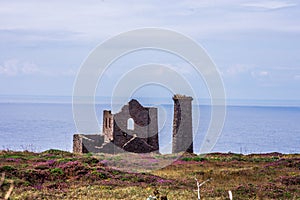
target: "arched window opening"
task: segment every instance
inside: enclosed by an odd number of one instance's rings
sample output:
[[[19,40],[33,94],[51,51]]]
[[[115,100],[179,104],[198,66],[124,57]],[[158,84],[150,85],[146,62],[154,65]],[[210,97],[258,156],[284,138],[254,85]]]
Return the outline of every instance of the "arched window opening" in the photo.
[[[131,118],[130,117],[127,121],[127,129],[130,130],[134,130],[134,120]]]

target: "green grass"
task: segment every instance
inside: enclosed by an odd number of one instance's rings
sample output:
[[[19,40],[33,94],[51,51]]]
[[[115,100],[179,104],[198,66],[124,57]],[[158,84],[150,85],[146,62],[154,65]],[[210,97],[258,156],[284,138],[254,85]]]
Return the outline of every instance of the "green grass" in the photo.
[[[52,168],[54,169],[50,169],[50,173],[54,175],[63,175],[64,173],[62,169],[58,168]]]

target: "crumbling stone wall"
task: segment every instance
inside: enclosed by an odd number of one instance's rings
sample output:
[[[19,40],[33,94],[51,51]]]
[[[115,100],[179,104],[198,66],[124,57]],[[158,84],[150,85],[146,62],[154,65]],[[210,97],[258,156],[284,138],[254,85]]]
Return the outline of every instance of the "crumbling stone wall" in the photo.
[[[101,146],[104,142],[104,138],[102,135],[98,134],[91,134],[87,135],[79,134],[75,134],[73,137],[73,152],[79,153],[98,152],[96,146]]]
[[[83,151],[83,147],[82,138],[80,136],[80,134],[74,134],[73,137],[73,152],[76,153],[86,153]]]
[[[108,142],[113,140],[113,128],[114,124],[113,120],[113,116],[111,112],[112,111],[106,110],[104,110],[103,113],[103,127],[102,129],[104,137],[105,142]]]
[[[113,141],[115,145],[129,152],[142,153],[159,152],[158,135],[157,108],[151,108],[143,107],[138,101],[133,99],[128,104],[123,106],[121,112],[114,114],[114,120]],[[133,129],[128,128],[130,120],[134,121]]]
[[[193,139],[192,120],[192,105],[191,103],[193,99],[190,97],[182,95],[175,95],[173,96],[174,106],[173,131],[173,133],[172,153],[186,152],[193,153]]]
[[[124,150],[116,146],[111,142],[105,142],[104,139],[104,135],[96,134],[74,134],[73,139],[73,152],[76,153],[87,153],[91,152],[96,153],[108,153],[112,154],[116,153],[120,153],[124,152]]]
[[[142,153],[159,152],[158,133],[157,108],[143,107],[138,101],[133,99],[126,105],[124,105],[119,113],[113,114],[109,111],[105,110],[103,112],[103,135],[87,135],[75,134],[73,138],[73,152],[82,153],[92,152],[115,153],[127,152]],[[129,123],[131,120],[133,127],[129,127]]]

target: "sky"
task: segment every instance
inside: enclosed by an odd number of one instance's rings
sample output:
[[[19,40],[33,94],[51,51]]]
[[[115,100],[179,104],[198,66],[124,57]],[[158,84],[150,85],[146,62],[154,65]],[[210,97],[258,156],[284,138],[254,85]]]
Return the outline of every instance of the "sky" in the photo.
[[[190,0],[174,1],[145,0],[127,1],[118,0],[104,1],[89,0],[83,1],[74,0],[70,1],[6,0],[0,0],[0,95],[40,95],[71,96],[76,75],[84,61],[93,49],[104,41],[120,33],[134,29],[149,27],[165,28],[179,32],[191,38],[204,48],[217,67],[222,78],[228,99],[243,99],[300,100],[300,3],[296,0],[204,0],[194,1]],[[193,85],[201,80],[186,63],[172,55],[162,52],[143,51],[135,53],[119,60],[109,68],[98,86],[97,95],[102,96],[109,96],[115,83],[126,69],[149,62],[155,62],[170,66],[177,70]],[[163,94],[157,86],[147,87],[134,93],[147,96]],[[199,89],[204,98],[208,95],[204,84],[200,84]]]

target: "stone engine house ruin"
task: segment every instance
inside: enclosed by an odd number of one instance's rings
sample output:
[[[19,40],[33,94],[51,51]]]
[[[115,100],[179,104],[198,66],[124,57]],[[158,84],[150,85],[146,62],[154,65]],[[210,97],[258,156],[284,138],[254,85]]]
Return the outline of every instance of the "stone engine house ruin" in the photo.
[[[158,121],[158,116],[157,108],[151,107],[143,107],[137,100],[133,99],[128,104],[123,106],[120,112],[112,114],[110,110],[103,110],[103,123],[102,134],[74,134],[73,139],[73,153],[87,153],[91,152],[96,153],[110,153],[110,154],[126,152],[143,153],[148,153],[152,152],[159,153]],[[192,97],[188,97],[183,95],[174,95],[173,99],[174,101],[173,137],[172,153],[176,153],[184,151],[191,153],[193,153],[192,112],[192,108],[191,105]]]

